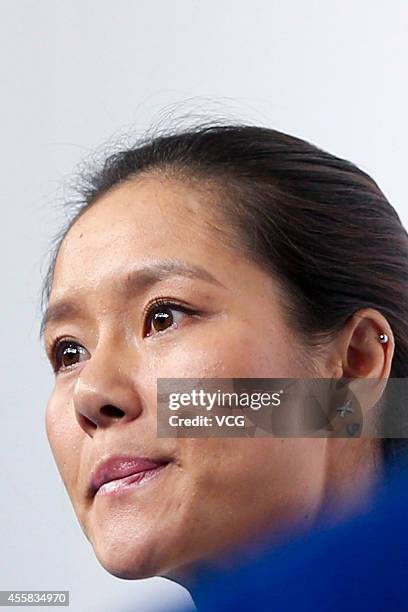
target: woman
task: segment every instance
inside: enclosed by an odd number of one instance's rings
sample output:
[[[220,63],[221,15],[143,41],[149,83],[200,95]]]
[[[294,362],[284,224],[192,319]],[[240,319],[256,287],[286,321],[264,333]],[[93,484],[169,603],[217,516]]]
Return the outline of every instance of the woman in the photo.
[[[211,124],[149,138],[108,158],[101,168],[89,174],[81,192],[81,206],[57,240],[44,288],[45,313],[41,328],[56,380],[46,411],[47,436],[80,524],[100,563],[111,573],[126,580],[160,575],[192,585],[202,563],[214,568],[224,553],[245,542],[259,542],[267,534],[309,530],[323,512],[331,511],[333,519],[350,514],[369,500],[384,476],[387,457],[396,454],[403,441],[362,437],[160,438],[156,436],[156,382],[158,378],[329,378],[387,379],[407,376],[408,236],[397,215],[374,181],[357,167],[302,140],[274,130],[252,126]]]

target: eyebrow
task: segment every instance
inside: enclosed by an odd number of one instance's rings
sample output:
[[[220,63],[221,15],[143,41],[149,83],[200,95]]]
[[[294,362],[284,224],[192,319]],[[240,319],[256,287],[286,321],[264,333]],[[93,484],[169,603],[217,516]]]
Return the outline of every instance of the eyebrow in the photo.
[[[192,265],[178,260],[166,261],[167,260],[153,263],[127,271],[123,276],[114,278],[116,292],[125,297],[138,293],[171,276],[180,276],[190,278],[197,278],[210,283],[223,287],[224,285],[204,268],[198,265]],[[41,320],[39,338],[43,338],[46,326],[51,322],[58,322],[72,318],[81,316],[82,312],[82,308],[78,303],[66,298],[61,298],[48,306]]]

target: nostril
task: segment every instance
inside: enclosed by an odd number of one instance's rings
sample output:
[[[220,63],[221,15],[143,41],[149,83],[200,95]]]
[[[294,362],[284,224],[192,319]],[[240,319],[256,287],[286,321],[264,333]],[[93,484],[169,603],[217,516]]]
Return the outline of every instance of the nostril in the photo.
[[[124,416],[124,414],[123,410],[111,405],[106,405],[101,408],[101,414],[105,415],[106,416],[116,418],[120,418]]]
[[[79,414],[78,416],[78,420],[81,427],[86,430],[87,428],[96,429],[97,425],[97,424],[83,414]]]

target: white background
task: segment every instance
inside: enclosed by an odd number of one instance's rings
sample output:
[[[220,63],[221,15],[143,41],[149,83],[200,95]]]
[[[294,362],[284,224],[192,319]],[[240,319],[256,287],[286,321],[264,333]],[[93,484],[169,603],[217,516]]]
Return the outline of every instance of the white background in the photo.
[[[45,270],[50,241],[64,220],[61,210],[65,184],[81,160],[125,131],[136,135],[166,113],[193,111],[255,122],[297,135],[355,163],[374,177],[406,224],[408,220],[407,185],[408,99],[407,76],[408,44],[408,6],[405,0],[288,0],[124,1],[0,0],[1,140],[1,246],[2,250],[1,355],[0,535],[1,539],[0,589],[70,589],[73,612],[147,611],[191,600],[182,587],[158,577],[138,582],[115,579],[99,565],[78,524],[52,458],[44,430],[44,411],[54,381],[38,340],[40,283]]]

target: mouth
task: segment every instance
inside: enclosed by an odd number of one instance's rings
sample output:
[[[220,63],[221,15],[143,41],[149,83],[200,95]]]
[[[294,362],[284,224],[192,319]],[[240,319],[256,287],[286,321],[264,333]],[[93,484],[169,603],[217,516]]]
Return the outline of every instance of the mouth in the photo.
[[[89,486],[89,493],[92,497],[119,494],[131,489],[145,484],[157,476],[170,464],[170,460],[157,459],[153,459],[142,457],[115,456],[110,458],[99,465],[92,476]]]

